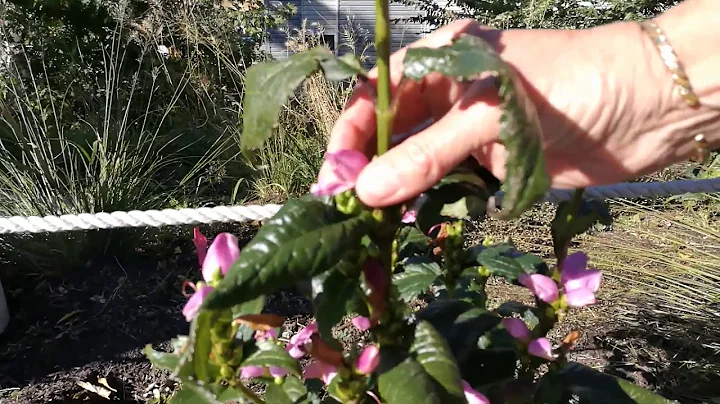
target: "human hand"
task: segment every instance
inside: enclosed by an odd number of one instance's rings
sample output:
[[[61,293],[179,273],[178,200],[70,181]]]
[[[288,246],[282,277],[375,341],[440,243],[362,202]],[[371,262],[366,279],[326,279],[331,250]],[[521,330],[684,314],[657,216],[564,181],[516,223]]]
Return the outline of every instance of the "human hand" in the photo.
[[[410,47],[437,47],[449,44],[459,34],[478,35],[492,45],[515,71],[539,113],[544,153],[553,188],[574,188],[619,182],[658,170],[691,154],[687,130],[704,125],[674,92],[673,81],[652,45],[635,23],[618,23],[589,30],[493,30],[482,27],[472,20],[462,20],[444,27]],[[404,49],[391,56],[392,93],[399,101],[394,123],[394,133],[406,132],[431,118],[434,123],[377,158],[362,171],[355,188],[361,200],[372,206],[386,206],[410,199],[433,185],[454,167],[471,156],[502,180],[504,173],[505,149],[498,141],[501,110],[492,80],[480,80],[462,84],[438,74],[428,76],[420,82],[407,82],[399,89]],[[328,147],[329,152],[345,149],[360,150],[372,155],[376,125],[372,88],[377,73],[372,70],[369,82],[359,86],[334,128]]]

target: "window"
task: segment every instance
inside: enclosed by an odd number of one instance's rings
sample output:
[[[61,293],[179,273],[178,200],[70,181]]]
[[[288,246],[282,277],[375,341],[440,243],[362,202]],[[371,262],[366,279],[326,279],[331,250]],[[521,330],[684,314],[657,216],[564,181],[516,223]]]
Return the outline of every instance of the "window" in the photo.
[[[335,35],[333,34],[326,34],[324,35],[323,36],[323,44],[328,47],[331,51],[335,52],[336,50]]]

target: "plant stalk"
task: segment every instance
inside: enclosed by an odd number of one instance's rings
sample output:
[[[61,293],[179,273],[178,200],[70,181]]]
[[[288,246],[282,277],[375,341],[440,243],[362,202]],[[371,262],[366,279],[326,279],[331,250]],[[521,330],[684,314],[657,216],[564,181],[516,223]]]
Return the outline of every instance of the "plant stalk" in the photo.
[[[376,65],[378,74],[377,83],[376,118],[377,126],[377,155],[382,155],[390,149],[391,144],[393,117],[394,114],[391,105],[390,56],[391,50],[389,0],[375,0],[376,15],[375,30],[375,43],[377,58],[377,63]]]

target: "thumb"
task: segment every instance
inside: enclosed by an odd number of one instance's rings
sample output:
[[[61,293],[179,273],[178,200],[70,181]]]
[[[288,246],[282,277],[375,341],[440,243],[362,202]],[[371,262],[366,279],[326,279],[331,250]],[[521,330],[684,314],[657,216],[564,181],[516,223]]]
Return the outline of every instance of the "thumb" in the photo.
[[[382,207],[400,203],[417,196],[434,185],[445,175],[472,155],[478,157],[478,149],[483,145],[495,140],[500,129],[500,119],[502,112],[497,106],[497,88],[492,85],[492,80],[482,80],[475,82],[459,102],[440,120],[372,161],[361,173],[356,183],[356,191],[360,199],[369,206]],[[480,93],[486,93],[482,98]]]

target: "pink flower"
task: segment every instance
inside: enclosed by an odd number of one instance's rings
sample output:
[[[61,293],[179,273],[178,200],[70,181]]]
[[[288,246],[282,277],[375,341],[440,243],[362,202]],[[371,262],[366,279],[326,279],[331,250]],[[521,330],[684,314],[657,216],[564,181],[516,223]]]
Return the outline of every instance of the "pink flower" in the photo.
[[[316,196],[331,196],[354,188],[357,179],[360,173],[369,162],[368,158],[362,153],[351,150],[342,150],[332,153],[326,153],[325,157],[325,161],[318,177],[318,182],[311,186],[311,193]]]
[[[355,367],[358,372],[365,375],[371,374],[377,367],[379,363],[380,359],[380,351],[378,347],[374,345],[368,345],[363,351],[357,359]]]
[[[559,299],[559,292],[558,287],[554,280],[547,276],[539,274],[528,275],[526,274],[521,274],[518,278],[519,283],[520,283],[528,289],[541,300],[547,303],[552,303]]]
[[[356,316],[358,317],[354,317],[351,321],[354,326],[360,331],[364,331],[368,330],[371,326],[371,320],[366,317],[360,316]]]
[[[467,382],[463,380],[462,382],[464,394],[468,404],[490,404],[489,399],[481,393],[473,389]]]
[[[208,246],[207,238],[201,233],[199,227],[195,227],[193,233],[193,242],[196,248],[196,252],[198,256],[199,264],[202,266],[205,258]]]
[[[306,366],[303,370],[303,378],[308,379],[321,379],[325,385],[329,385],[332,380],[337,374],[336,369],[332,366],[319,361],[313,361]]]
[[[531,336],[528,328],[524,321],[516,318],[506,318],[502,320],[503,327],[507,330],[509,334],[515,338],[526,342],[530,340]]]
[[[192,321],[201,307],[204,300],[214,289],[213,287],[202,284],[198,287],[193,284],[189,282],[187,284],[192,287],[195,291],[187,302],[182,311],[182,313],[185,317],[188,322]]]
[[[528,346],[528,351],[531,355],[546,359],[550,361],[554,361],[555,357],[552,351],[552,347],[549,341],[545,338],[539,338],[530,342]]]
[[[286,376],[289,372],[283,368],[271,366],[270,367],[254,366],[246,366],[241,368],[240,378],[253,378],[267,376],[269,375],[274,378],[277,377],[282,377]]]
[[[240,253],[237,237],[229,233],[220,233],[213,241],[202,264],[202,274],[206,282],[210,282],[213,278],[213,276],[219,269],[224,276],[239,257]]]
[[[600,271],[595,269],[591,270],[586,269],[588,260],[586,255],[581,252],[577,252],[568,256],[563,263],[562,267],[561,279],[564,289],[565,300],[569,306],[580,307],[596,303],[596,298],[594,293],[599,289],[601,281],[602,275]]]
[[[291,338],[286,348],[290,355],[291,356],[296,359],[302,358],[305,354],[304,345],[311,343],[313,334],[318,333],[318,328],[317,323],[313,322],[308,325],[293,336]]]
[[[417,210],[410,209],[412,210],[407,210],[403,215],[401,221],[406,224],[413,223],[416,221],[418,212]]]

